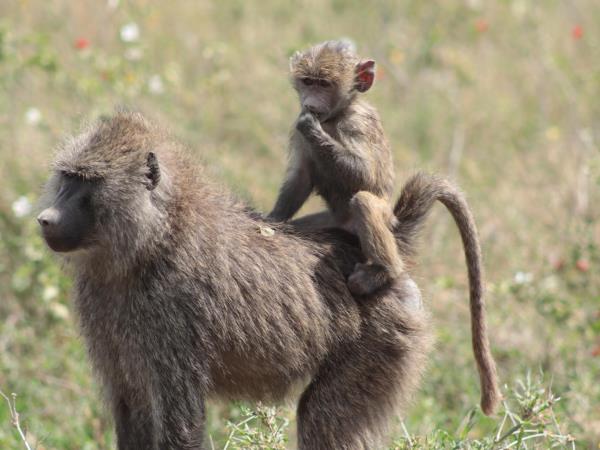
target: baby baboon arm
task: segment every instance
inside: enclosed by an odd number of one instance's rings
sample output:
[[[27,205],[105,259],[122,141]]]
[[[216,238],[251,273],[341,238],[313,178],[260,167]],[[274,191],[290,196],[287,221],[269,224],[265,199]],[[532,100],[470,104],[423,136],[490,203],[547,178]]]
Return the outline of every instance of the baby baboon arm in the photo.
[[[358,152],[348,147],[343,145],[331,136],[324,130],[316,117],[311,112],[303,112],[299,118],[296,126],[298,130],[310,144],[312,152],[312,157],[316,164],[321,166],[324,172],[332,175],[336,174],[343,175],[345,181],[350,186],[356,186],[361,187],[372,184],[372,172],[370,169],[368,160]]]
[[[305,163],[300,163],[296,166],[291,166],[288,170],[288,174],[281,188],[275,205],[268,218],[277,221],[285,221],[291,218],[302,206],[312,191],[313,186],[308,168]]]

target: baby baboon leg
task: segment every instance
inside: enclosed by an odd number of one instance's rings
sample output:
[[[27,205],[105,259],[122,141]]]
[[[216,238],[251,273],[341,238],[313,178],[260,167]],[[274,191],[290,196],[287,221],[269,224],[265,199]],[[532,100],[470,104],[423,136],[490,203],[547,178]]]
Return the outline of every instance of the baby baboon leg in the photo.
[[[396,240],[391,230],[394,217],[388,202],[366,191],[360,191],[352,198],[350,203],[354,228],[360,240],[362,250],[367,260],[367,264],[357,264],[353,273],[348,280],[349,289],[356,295],[368,295],[388,284],[400,275],[403,271],[403,263],[398,250]]]

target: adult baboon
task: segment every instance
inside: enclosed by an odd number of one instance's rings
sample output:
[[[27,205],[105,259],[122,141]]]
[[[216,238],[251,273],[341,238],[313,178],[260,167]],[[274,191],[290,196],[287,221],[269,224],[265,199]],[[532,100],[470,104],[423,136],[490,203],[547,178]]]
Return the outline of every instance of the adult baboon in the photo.
[[[259,232],[267,223],[209,181],[172,141],[138,114],[121,113],[99,122],[68,143],[56,158],[46,194],[47,208],[37,217],[49,247],[63,253],[73,268],[75,303],[90,357],[113,412],[119,449],[200,449],[204,440],[204,400],[210,396],[256,400],[281,400],[296,384],[306,384],[298,406],[299,449],[372,449],[378,447],[390,415],[403,405],[418,383],[430,341],[428,322],[416,285],[405,275],[386,291],[357,303],[344,281],[362,257],[355,237],[342,231],[302,232],[285,225],[273,225],[276,234],[267,237]],[[419,175],[405,188],[396,210],[403,253],[411,252],[415,233],[435,199],[445,197],[461,202],[452,189],[436,180]],[[481,309],[475,319],[483,326]],[[484,408],[494,403],[486,396]]]

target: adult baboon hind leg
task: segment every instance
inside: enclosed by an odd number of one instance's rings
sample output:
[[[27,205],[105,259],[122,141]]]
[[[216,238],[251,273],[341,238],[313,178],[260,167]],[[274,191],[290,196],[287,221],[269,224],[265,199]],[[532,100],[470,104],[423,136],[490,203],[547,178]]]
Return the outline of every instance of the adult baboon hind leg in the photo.
[[[297,413],[299,450],[370,450],[382,448],[381,438],[392,415],[405,406],[411,393],[418,384],[430,342],[427,321],[416,285],[406,277],[399,286],[395,286],[385,297],[369,299],[363,306],[363,330],[360,338],[350,344],[340,348],[327,359],[301,397]]]

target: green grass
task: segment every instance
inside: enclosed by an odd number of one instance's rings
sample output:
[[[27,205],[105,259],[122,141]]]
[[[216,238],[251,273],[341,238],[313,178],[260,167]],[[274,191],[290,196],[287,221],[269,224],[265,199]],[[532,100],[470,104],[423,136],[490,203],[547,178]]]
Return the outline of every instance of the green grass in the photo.
[[[479,226],[485,260],[490,334],[507,400],[504,409],[491,419],[476,411],[480,389],[470,347],[466,277],[459,237],[447,213],[439,207],[428,223],[415,276],[435,320],[438,341],[426,377],[405,418],[392,424],[391,448],[437,449],[522,448],[598,448],[600,437],[600,179],[600,4],[596,0],[548,1],[506,0],[390,1],[322,0],[244,2],[240,0],[218,2],[82,1],[8,0],[0,3],[0,345],[0,391],[17,394],[15,406],[29,442],[41,449],[106,449],[115,444],[112,429],[88,365],[69,299],[69,281],[40,240],[29,204],[36,204],[54,149],[83,122],[124,104],[139,108],[171,128],[209,168],[211,174],[262,210],[270,209],[284,172],[287,132],[299,109],[287,78],[287,60],[292,51],[325,39],[346,36],[355,40],[361,53],[378,61],[378,79],[368,98],[379,110],[394,150],[398,184],[418,167],[454,178],[466,192]],[[293,448],[295,439],[293,406],[210,404],[208,426],[214,448]],[[5,401],[0,402],[0,449],[26,448],[11,420],[11,409]],[[122,40],[123,26],[136,23],[140,36],[131,42]],[[321,202],[313,199],[303,211],[318,209]]]

